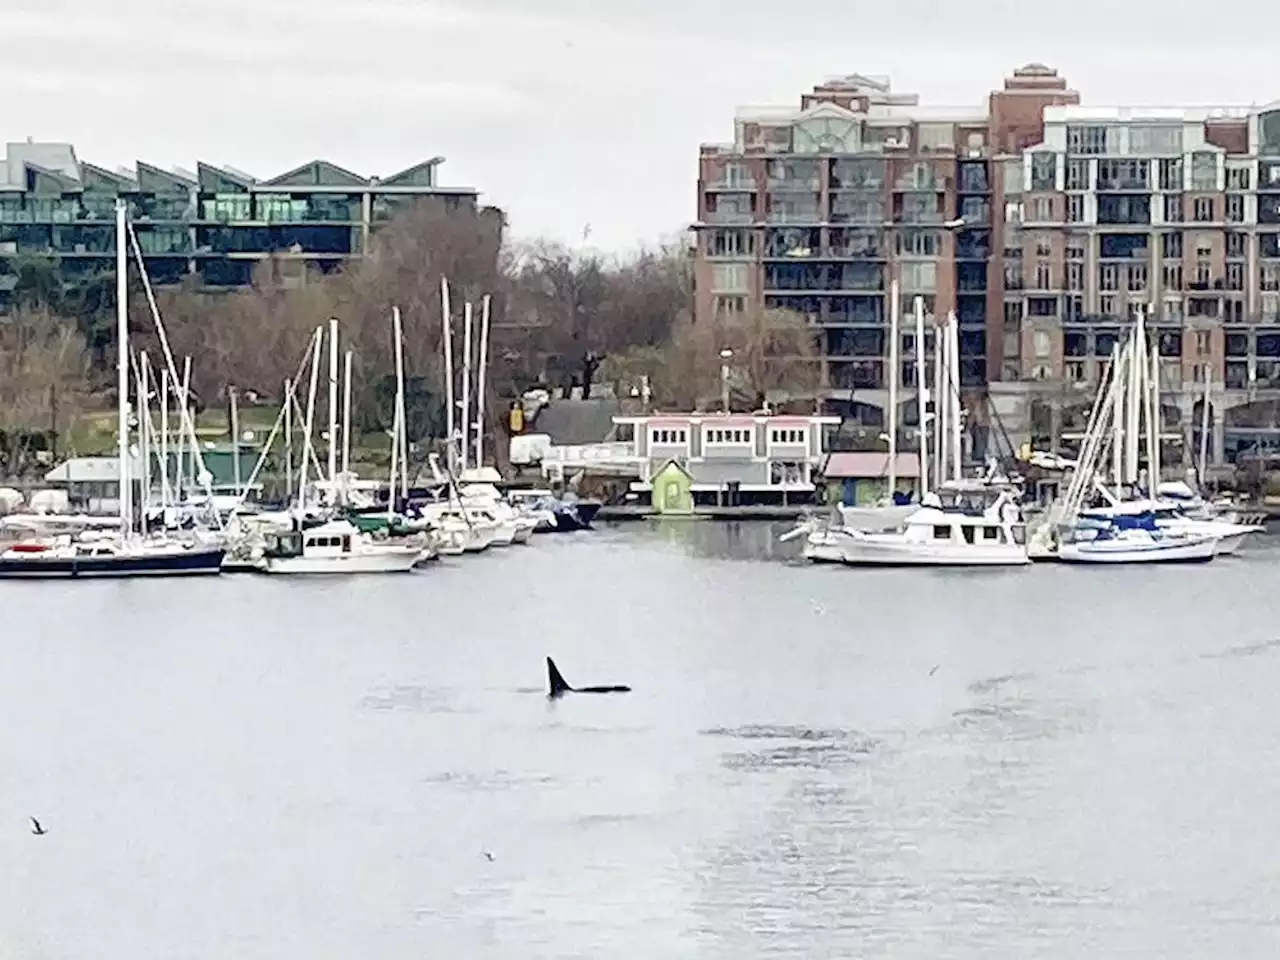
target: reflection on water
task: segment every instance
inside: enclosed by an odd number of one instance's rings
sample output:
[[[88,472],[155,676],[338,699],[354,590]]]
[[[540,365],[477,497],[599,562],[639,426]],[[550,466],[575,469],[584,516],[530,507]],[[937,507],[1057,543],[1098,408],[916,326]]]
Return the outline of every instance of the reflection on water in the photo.
[[[1270,588],[1280,567],[1268,545],[1205,567],[1090,572],[1034,567],[1007,577],[805,568],[774,537],[785,525],[675,521],[604,529],[441,565],[420,577],[344,581],[321,589],[252,578],[177,584],[0,585],[6,619],[0,717],[0,957],[84,960],[118,956],[206,958],[495,957],[796,958],[1275,957],[1280,882],[1272,852],[1280,836],[1273,803],[1280,783],[1280,720],[1271,705],[1280,676]],[[572,676],[630,683],[633,694],[547,701],[541,692],[548,653]],[[51,833],[31,838],[25,816],[38,815]],[[233,610],[255,625],[227,624]]]

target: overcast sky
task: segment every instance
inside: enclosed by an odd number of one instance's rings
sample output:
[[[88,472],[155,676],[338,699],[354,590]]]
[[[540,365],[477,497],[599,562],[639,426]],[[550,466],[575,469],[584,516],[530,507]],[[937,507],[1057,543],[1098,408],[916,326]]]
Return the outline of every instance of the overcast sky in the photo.
[[[0,5],[4,139],[70,140],[82,158],[110,168],[137,160],[194,168],[196,160],[231,165],[265,178],[320,156],[366,175],[391,173],[432,155],[445,155],[442,183],[478,186],[486,201],[507,208],[514,233],[579,241],[589,223],[588,244],[619,251],[676,232],[693,217],[698,142],[731,139],[733,109],[741,104],[788,104],[825,76],[857,72],[890,74],[895,88],[941,104],[976,104],[1018,64],[1039,60],[1059,69],[1090,103],[1263,103],[1280,96],[1272,65],[1280,8],[1245,4],[1228,26],[1200,34],[1213,7],[1181,0],[1083,0],[1058,8],[1014,0],[794,3],[764,0],[201,0],[5,0]]]

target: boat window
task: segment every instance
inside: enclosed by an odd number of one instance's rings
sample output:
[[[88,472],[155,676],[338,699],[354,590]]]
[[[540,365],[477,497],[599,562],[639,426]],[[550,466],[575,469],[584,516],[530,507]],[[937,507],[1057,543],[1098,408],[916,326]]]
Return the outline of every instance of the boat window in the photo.
[[[966,525],[961,528],[963,537],[966,543],[971,544],[975,543],[975,527],[968,525]]]
[[[1025,544],[1026,540],[1026,528],[1021,525],[1016,525],[1011,528],[1013,542],[1019,545]]]
[[[341,546],[343,552],[350,552],[350,538],[347,536],[343,536],[338,542]]]
[[[1001,532],[999,527],[983,527],[983,539],[987,541],[997,541],[1001,540]]]
[[[944,539],[951,539],[951,528],[947,525],[933,525],[933,535],[935,539],[943,540]]]

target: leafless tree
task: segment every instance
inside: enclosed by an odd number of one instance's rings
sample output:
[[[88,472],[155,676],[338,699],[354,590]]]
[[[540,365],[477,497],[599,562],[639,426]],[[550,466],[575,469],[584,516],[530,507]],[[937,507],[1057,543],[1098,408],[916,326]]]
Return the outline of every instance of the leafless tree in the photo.
[[[83,337],[72,320],[57,316],[44,307],[21,307],[12,313],[0,327],[0,430],[3,434],[0,450],[3,454],[3,474],[9,477],[18,477],[33,467],[37,450],[44,448],[50,435],[54,436],[85,409],[88,390],[89,359]]]

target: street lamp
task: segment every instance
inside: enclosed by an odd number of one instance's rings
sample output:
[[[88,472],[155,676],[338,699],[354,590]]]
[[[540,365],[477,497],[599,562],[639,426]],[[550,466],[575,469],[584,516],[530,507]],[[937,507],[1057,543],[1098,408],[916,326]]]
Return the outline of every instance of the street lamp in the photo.
[[[729,411],[730,402],[729,385],[729,374],[730,372],[729,361],[733,356],[733,349],[725,348],[720,350],[719,354],[722,361],[721,368],[721,391],[722,411],[727,414]]]

